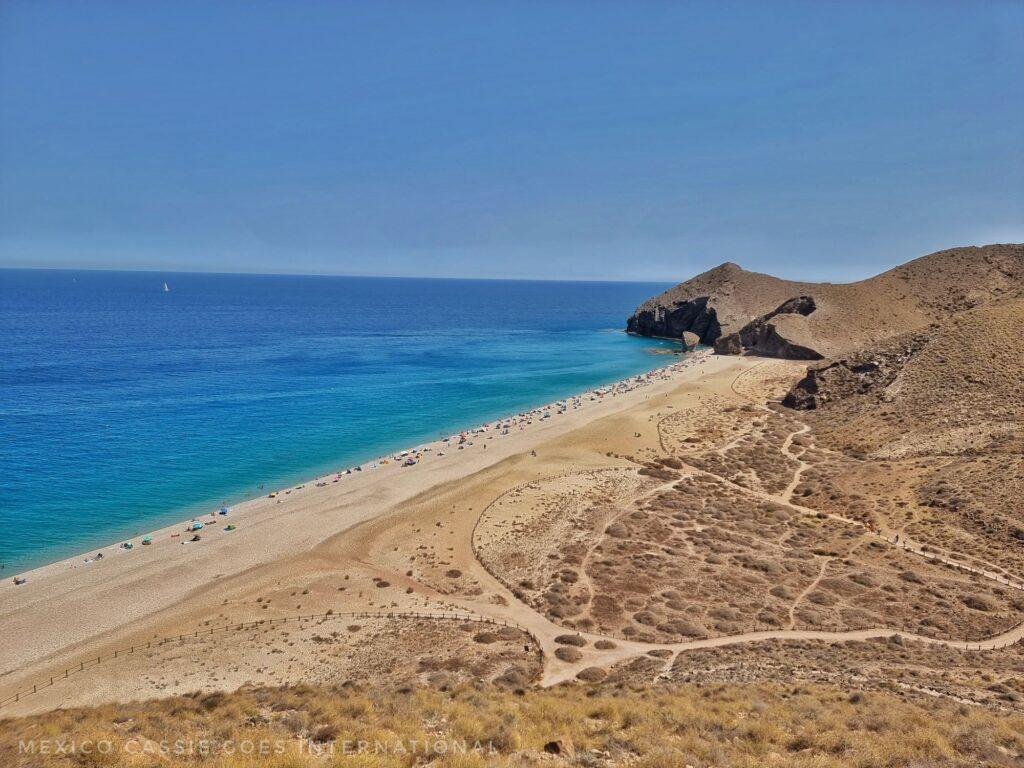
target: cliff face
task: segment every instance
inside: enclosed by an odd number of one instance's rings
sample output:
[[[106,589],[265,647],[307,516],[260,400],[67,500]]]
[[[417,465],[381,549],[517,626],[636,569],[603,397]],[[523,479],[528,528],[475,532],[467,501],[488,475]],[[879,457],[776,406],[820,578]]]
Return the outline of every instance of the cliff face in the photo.
[[[894,336],[923,328],[954,313],[1024,291],[1024,244],[960,248],[934,253],[858,283],[840,284],[789,281],[749,271],[727,262],[642,303],[627,321],[627,331],[640,335],[680,339],[685,331],[696,335],[720,354],[747,354],[809,360],[835,357]]]
[[[691,333],[697,336],[702,344],[713,344],[722,334],[715,307],[708,307],[709,296],[702,296],[670,308],[661,306],[646,308],[641,307],[627,322],[627,331],[638,335],[664,337],[676,339],[681,338],[684,333]]]
[[[898,376],[910,360],[935,337],[940,326],[935,325],[923,331],[913,332],[888,341],[879,349],[856,352],[849,356],[833,362],[825,362],[808,368],[805,376],[793,386],[783,399],[783,406],[800,410],[813,410],[828,403],[844,400],[855,396],[883,392],[895,382]]]
[[[809,338],[805,324],[801,319],[813,313],[817,307],[813,297],[799,296],[785,302],[775,310],[753,320],[736,333],[720,337],[715,343],[715,351],[720,354],[741,354],[745,351],[762,356],[792,359],[821,359],[822,355],[812,347],[813,340]]]

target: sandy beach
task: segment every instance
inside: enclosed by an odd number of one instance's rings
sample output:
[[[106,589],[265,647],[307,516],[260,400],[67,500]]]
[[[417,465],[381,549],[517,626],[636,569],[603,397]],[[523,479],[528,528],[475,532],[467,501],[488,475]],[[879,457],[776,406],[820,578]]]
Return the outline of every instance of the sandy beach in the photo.
[[[712,377],[726,381],[754,362],[700,352],[644,374],[364,465],[362,471],[333,475],[234,506],[226,517],[213,512],[201,518],[200,540],[193,543],[188,520],[151,533],[152,544],[125,551],[117,544],[24,573],[26,583],[16,586],[10,578],[0,586],[0,697],[112,648],[214,624],[264,618],[326,607],[336,611],[454,606],[459,603],[427,574],[400,586],[400,594],[379,584],[403,577],[393,540],[406,547],[419,538],[433,562],[420,561],[420,568],[477,574],[469,535],[480,509],[493,497],[526,478],[549,476],[570,468],[609,462],[606,454],[651,441],[650,410],[680,390]],[[108,698],[142,696],[146,691],[119,666],[96,672],[103,680],[60,686],[16,706],[35,710]],[[439,503],[450,506],[451,523],[426,520]],[[275,596],[284,592],[302,591],[301,599],[285,605]],[[442,529],[454,545],[441,550],[434,541]],[[340,579],[351,585],[327,589],[324,582]],[[404,533],[393,531],[398,519],[407,527]]]
[[[1015,575],[964,550],[930,548],[896,525],[877,524],[844,504],[825,512],[802,504],[806,480],[835,456],[814,447],[807,422],[769,406],[806,368],[799,362],[702,352],[686,356],[662,368],[368,463],[359,471],[335,473],[202,518],[202,530],[187,520],[151,534],[152,544],[123,551],[117,545],[29,572],[23,585],[0,585],[0,715],[255,686],[308,683],[406,686],[411,679],[441,687],[464,680],[495,681],[515,687],[640,674],[664,680],[685,673],[692,654],[780,641],[833,644],[885,641],[896,633],[917,652],[1005,651],[1024,637],[1024,626],[1013,606],[1024,585]],[[827,604],[814,594],[823,585],[843,586],[844,596]],[[855,560],[824,554],[847,545],[856,548]],[[905,602],[877,598],[879,582]],[[852,579],[836,580],[828,571],[853,567]]]
[[[0,768],[791,768],[1024,766],[1024,132],[1024,0],[988,3],[518,3],[79,3],[9,0],[0,18]]]

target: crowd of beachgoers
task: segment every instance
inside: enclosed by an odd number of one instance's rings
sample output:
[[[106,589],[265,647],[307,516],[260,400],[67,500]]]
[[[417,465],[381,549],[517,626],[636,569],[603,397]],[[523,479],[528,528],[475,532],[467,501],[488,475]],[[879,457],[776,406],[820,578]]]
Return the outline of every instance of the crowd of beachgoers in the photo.
[[[585,408],[589,405],[671,379],[674,375],[696,364],[700,356],[687,355],[677,362],[541,406],[455,433],[428,444],[379,457],[371,462],[350,467],[319,477],[312,481],[315,487],[324,487],[330,484],[343,482],[346,476],[390,467],[412,467],[426,460],[443,458],[450,452],[478,448],[486,451],[488,442],[568,413]],[[170,538],[184,545],[201,541],[203,536],[222,522],[221,531],[226,534],[237,529],[236,523],[227,521],[233,510],[223,504],[218,510],[192,518],[181,529],[168,534]],[[137,543],[147,548],[160,533],[142,536],[138,541],[124,541],[112,548],[114,552],[128,552],[134,550]],[[290,495],[308,487],[305,482],[290,488],[272,491],[265,497],[283,504]],[[74,569],[103,559],[105,554],[101,551],[69,564],[69,568]],[[26,584],[27,575],[14,578],[15,585]]]
[[[513,430],[523,431],[535,423],[584,408],[588,402],[598,402],[607,397],[613,397],[633,391],[656,382],[670,379],[673,374],[690,366],[694,361],[688,359],[645,373],[637,375],[542,406],[491,422],[442,438],[437,442],[379,458],[370,465],[371,470],[394,462],[402,466],[412,466],[431,455],[439,457],[445,456],[447,450],[463,450],[480,442],[485,450],[488,441],[508,435]],[[362,471],[362,466],[353,468],[357,471]],[[338,480],[341,475],[336,475],[334,479]],[[346,475],[354,470],[348,469]]]

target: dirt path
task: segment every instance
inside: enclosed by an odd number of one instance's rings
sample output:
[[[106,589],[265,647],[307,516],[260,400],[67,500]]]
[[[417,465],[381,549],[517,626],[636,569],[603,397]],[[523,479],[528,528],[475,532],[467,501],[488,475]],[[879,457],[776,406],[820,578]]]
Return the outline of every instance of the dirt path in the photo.
[[[288,579],[298,569],[311,566],[326,573],[346,573],[349,567],[385,579],[410,600],[418,599],[421,610],[457,611],[461,617],[513,623],[533,634],[545,660],[540,684],[549,685],[572,679],[585,667],[608,667],[662,648],[671,652],[660,672],[662,676],[688,651],[778,640],[812,640],[833,643],[896,636],[929,644],[964,650],[1001,648],[1024,639],[1024,623],[980,641],[940,639],[885,627],[845,631],[796,630],[795,611],[822,579],[831,558],[823,559],[817,578],[795,598],[789,610],[789,626],[784,629],[754,631],[673,643],[648,643],[570,630],[551,620],[520,599],[484,565],[475,548],[474,533],[482,517],[504,495],[526,483],[546,480],[554,475],[542,473],[547,465],[529,452],[508,452],[508,458],[465,479],[451,478],[370,519],[346,527],[345,531],[306,551],[292,563],[284,559],[264,574],[254,569],[241,574],[235,588],[239,596],[265,587],[253,586],[260,577],[265,585],[273,579]],[[650,403],[594,423],[587,435],[578,432],[537,447],[545,454],[552,451],[558,458],[553,465],[570,468],[559,476],[626,467],[608,467],[608,447],[616,448],[615,439],[642,429],[646,433],[640,442],[655,454],[666,455],[659,411],[669,397],[669,392],[644,395]],[[390,555],[430,509],[444,509],[445,528],[431,529],[433,537],[445,533],[443,558],[472,576],[477,588],[473,593],[449,593],[428,583],[430,576],[415,576]],[[811,430],[809,425],[798,422],[780,446],[780,455],[798,466],[783,492],[774,494],[743,487],[712,473],[685,464],[683,473],[707,476],[746,495],[786,507],[796,513],[821,517],[822,513],[791,500],[809,463],[793,448],[795,439]],[[1021,591],[1024,583],[995,571],[971,566],[951,556],[925,551],[922,544],[884,530],[873,535],[912,554],[949,565]],[[731,368],[713,367],[699,379],[714,391],[751,401],[735,385],[741,378],[767,361],[758,361],[733,376]],[[572,632],[587,640],[581,661],[568,663],[553,655],[559,646],[554,638]],[[824,517],[872,533],[864,522],[828,512]],[[676,479],[638,493],[634,502],[666,490],[680,481]],[[613,642],[612,648],[596,649],[597,641]],[[760,403],[754,403],[777,419],[779,414]],[[442,543],[441,539],[426,539],[424,533],[417,541]],[[336,611],[349,609],[329,603]],[[748,360],[734,362],[741,368]],[[587,585],[592,599],[593,584]]]
[[[795,599],[789,610],[789,625],[787,629],[749,632],[677,643],[646,643],[615,638],[616,648],[602,651],[593,648],[593,642],[607,638],[598,634],[579,633],[590,642],[584,659],[574,663],[566,663],[554,657],[552,652],[558,647],[553,638],[568,631],[544,617],[509,594],[510,598],[527,610],[513,610],[515,621],[528,628],[538,639],[544,651],[545,667],[541,685],[552,685],[571,679],[584,668],[592,666],[605,667],[642,655],[653,649],[667,649],[673,652],[664,670],[669,669],[679,654],[694,650],[774,640],[817,640],[825,642],[860,641],[897,635],[904,639],[963,650],[988,650],[1001,648],[1024,639],[1024,622],[981,641],[941,639],[884,627],[846,631],[795,630],[795,610],[816,587],[823,577],[832,558],[823,558],[818,575]],[[687,465],[684,469],[695,474],[702,474],[722,482],[739,491],[786,507],[801,514],[820,516],[822,512],[792,502],[792,496],[804,472],[810,465],[792,450],[793,440],[811,430],[807,423],[799,423],[798,429],[788,435],[780,448],[781,455],[798,463],[793,477],[781,494],[771,494],[746,488],[718,475]],[[946,564],[1013,588],[1024,590],[1024,583],[1006,578],[1001,574],[973,567],[954,558],[924,551],[921,545],[903,538],[897,542],[896,535],[883,531],[878,534],[882,540],[913,554]],[[828,518],[846,525],[856,526],[869,533],[869,529],[863,522],[832,513],[825,513]],[[740,377],[763,363],[759,363],[735,376],[729,387],[737,396],[749,401],[735,386]],[[674,485],[676,480],[641,494],[638,498],[649,496]],[[774,417],[778,417],[777,413],[760,403],[753,403]],[[659,444],[664,448],[664,441],[659,433]]]
[[[792,631],[795,627],[795,611],[806,597],[813,592],[823,578],[828,566],[832,559],[831,557],[821,557],[822,562],[817,576],[794,600],[789,609],[788,614],[788,624],[787,628]]]
[[[1024,639],[1024,624],[1020,624],[1007,631],[983,641],[972,642],[938,639],[912,633],[882,628],[840,632],[805,630],[778,630],[744,633],[679,643],[661,644],[648,644],[615,640],[620,646],[608,651],[594,651],[585,661],[570,665],[560,662],[547,664],[541,685],[552,685],[573,678],[579,670],[588,666],[607,666],[645,653],[654,648],[664,648],[679,654],[687,651],[774,640],[814,640],[832,643],[866,640],[898,636],[906,640],[912,640],[962,650],[989,650],[1005,647]],[[585,638],[592,639],[601,638],[583,633]]]
[[[803,473],[810,465],[801,458],[806,451],[801,451],[800,455],[794,455],[791,449],[794,439],[798,436],[810,432],[810,425],[804,424],[797,431],[788,435],[780,449],[783,455],[797,462],[798,467],[788,485],[780,495],[784,499],[788,502],[792,501],[792,496],[800,482]]]

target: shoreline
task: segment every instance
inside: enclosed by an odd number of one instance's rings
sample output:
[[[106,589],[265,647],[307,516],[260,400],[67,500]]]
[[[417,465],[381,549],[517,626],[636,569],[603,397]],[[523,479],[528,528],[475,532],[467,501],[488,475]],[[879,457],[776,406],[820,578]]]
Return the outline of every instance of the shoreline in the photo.
[[[588,668],[612,668],[635,657],[682,653],[764,641],[848,642],[890,637],[966,651],[997,649],[1020,640],[1024,625],[995,621],[989,634],[934,632],[928,622],[900,630],[887,615],[868,628],[811,621],[809,627],[754,620],[746,627],[713,627],[706,637],[635,637],[612,626],[565,624],[519,593],[516,563],[530,565],[570,539],[563,532],[511,541],[512,572],[491,569],[486,554],[507,535],[530,535],[533,512],[580,523],[579,508],[599,514],[595,531],[642,500],[679,486],[680,477],[639,480],[673,453],[665,444],[681,438],[669,419],[678,414],[688,442],[710,429],[711,440],[729,439],[730,411],[751,410],[761,389],[804,369],[800,364],[700,352],[669,365],[490,423],[451,437],[385,456],[378,470],[359,473],[344,490],[329,480],[261,500],[238,537],[219,536],[201,546],[167,547],[165,557],[105,558],[103,564],[74,572],[62,572],[0,599],[0,624],[6,632],[0,647],[0,701],[12,715],[108,703],[233,690],[249,685],[285,685],[369,678],[411,664],[410,675],[436,671],[442,640],[436,637],[419,658],[388,657],[394,638],[410,635],[392,619],[464,615],[467,633],[479,619],[514,626],[529,634],[542,655],[541,687],[571,681]],[[557,652],[569,630],[584,637],[590,654],[568,660]],[[780,494],[750,490],[751,495],[791,508],[793,515],[821,514],[790,501],[792,485]],[[808,426],[795,423],[777,451],[796,462],[795,479],[808,464],[789,450]],[[1008,582],[914,547],[909,554]],[[741,376],[772,361],[747,392],[736,388]],[[328,620],[342,618],[372,619],[370,631],[360,623],[321,628]],[[592,479],[603,472],[619,479],[610,487]],[[842,523],[870,530],[861,522],[828,514]],[[691,466],[688,478],[701,474],[718,475]],[[456,455],[446,464],[440,446]]]
[[[175,508],[153,516],[149,523],[142,521],[140,526],[153,525],[128,534],[105,536],[91,546],[75,547],[74,551],[18,569],[7,568],[0,571],[0,594],[4,584],[12,584],[14,579],[28,578],[42,571],[64,564],[70,567],[75,563],[86,564],[85,560],[92,554],[103,552],[105,558],[111,549],[120,554],[120,545],[129,540],[137,547],[143,537],[161,534],[178,526],[183,526],[193,520],[215,516],[218,506],[227,505],[233,513],[272,493],[290,493],[308,483],[318,482],[328,475],[345,474],[347,470],[377,462],[399,453],[442,442],[453,434],[466,433],[522,414],[549,408],[559,402],[584,396],[670,367],[695,352],[669,350],[660,354],[678,356],[680,360],[594,386],[581,392],[572,392],[556,400],[541,402],[515,414],[502,413],[485,422],[475,422],[450,433],[445,429],[434,430],[437,437],[411,445],[396,439],[397,445],[388,452],[370,456],[359,463],[343,466],[339,469],[330,468],[336,463],[347,459],[328,460],[317,466],[312,466],[302,471],[299,476],[282,484],[258,484],[257,489],[226,494],[219,501],[205,500]],[[660,341],[679,341],[668,339],[656,339]]]
[[[507,478],[577,463],[564,452],[583,450],[585,463],[606,461],[604,449],[593,452],[588,434],[620,435],[612,425],[630,423],[681,388],[692,388],[735,368],[738,360],[701,350],[655,369],[478,427],[478,433],[468,429],[460,451],[458,437],[421,444],[416,464],[404,468],[387,454],[376,469],[322,479],[251,500],[224,517],[215,514],[204,516],[217,530],[203,526],[199,543],[181,543],[186,537],[180,522],[152,533],[153,545],[122,552],[112,545],[101,560],[86,564],[74,557],[27,572],[28,583],[15,587],[10,578],[0,584],[0,625],[4,629],[0,652],[0,693],[118,647],[227,620],[226,616],[249,620],[262,614],[253,598],[273,592],[289,582],[309,586],[329,574],[352,575],[354,593],[315,590],[334,610],[369,609],[385,594],[367,577],[378,569],[361,543],[364,537],[440,497],[472,516],[475,505],[467,496],[498,482],[497,493]],[[55,692],[63,706],[82,692],[64,688]],[[449,603],[417,592],[414,600]],[[219,530],[232,521],[238,528],[230,533]],[[422,535],[440,545],[439,532]]]
[[[563,403],[603,397],[610,390],[631,384],[635,387],[643,386],[642,380],[657,374],[663,374],[679,367],[697,364],[711,353],[710,347],[691,352],[669,353],[681,358],[664,365],[535,406],[530,409],[497,417],[487,422],[477,423],[434,440],[396,449],[363,462],[313,475],[294,484],[262,489],[258,495],[248,494],[237,501],[224,500],[230,513],[221,516],[218,510],[197,512],[189,517],[187,510],[181,509],[182,516],[171,523],[124,537],[117,537],[102,544],[20,571],[6,571],[0,586],[0,597],[6,589],[25,586],[31,579],[79,569],[98,562],[94,555],[101,554],[101,559],[134,553],[136,548],[154,548],[157,537],[166,538],[172,536],[184,542],[185,528],[195,521],[204,522],[198,532],[206,531],[209,524],[222,521],[226,524],[231,524],[260,501],[274,499],[283,502],[282,497],[307,488],[307,484],[333,484],[341,482],[342,477],[371,475],[412,453],[435,453],[459,436],[484,433],[500,424],[512,421],[519,427],[518,419],[530,419]],[[151,536],[154,545],[142,545],[141,540]],[[129,551],[122,548],[124,541],[134,545]],[[22,578],[26,582],[16,584]],[[533,425],[531,420],[524,426]]]

